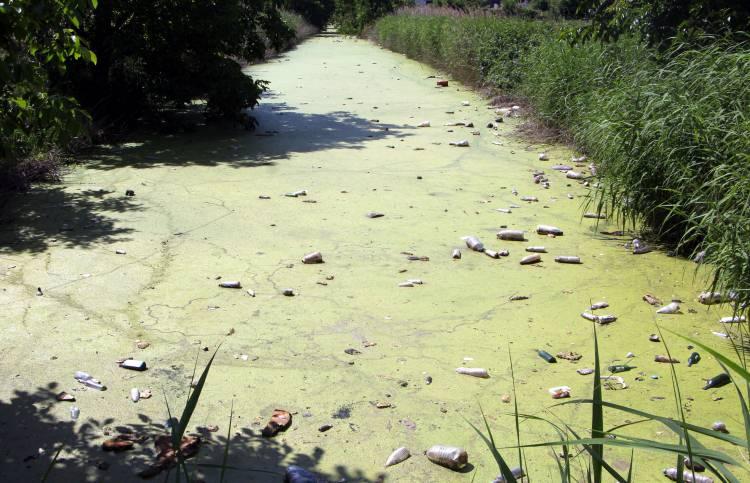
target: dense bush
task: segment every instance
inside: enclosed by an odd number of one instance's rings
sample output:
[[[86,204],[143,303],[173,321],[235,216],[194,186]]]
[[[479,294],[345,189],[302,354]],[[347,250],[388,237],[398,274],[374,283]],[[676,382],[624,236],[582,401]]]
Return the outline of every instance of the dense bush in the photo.
[[[69,61],[96,61],[95,57],[75,30],[89,6],[88,1],[16,0],[11,6],[0,3],[0,179],[13,186],[25,183],[24,174],[35,174],[48,157],[46,153],[56,146],[64,146],[80,133],[87,116],[80,108],[76,100],[57,91],[51,86],[49,73],[61,74]]]
[[[701,40],[698,48],[676,43],[668,52],[655,52],[639,39],[622,35],[617,42],[574,44],[561,40],[561,24],[458,14],[420,15],[420,10],[409,10],[380,19],[376,27],[376,36],[384,46],[445,69],[458,78],[527,98],[542,121],[566,129],[599,166],[603,181],[596,200],[604,210],[648,228],[654,236],[671,244],[687,256],[706,249],[705,261],[713,264],[719,289],[738,289],[741,302],[750,302],[750,228],[746,227],[750,211],[750,84],[750,44]]]
[[[111,0],[103,3],[82,21],[81,30],[98,56],[98,64],[69,70],[62,82],[69,86],[70,90],[95,117],[117,120],[168,107],[179,107],[195,99],[205,99],[210,114],[231,116],[244,107],[254,107],[262,90],[262,84],[241,73],[240,60],[252,60],[262,58],[268,46],[279,48],[292,36],[292,30],[281,21],[276,3],[263,0],[216,0],[209,2],[179,2],[172,0]]]
[[[743,37],[750,27],[750,2],[745,0],[578,0],[580,4],[578,8],[589,16],[590,22],[581,29],[582,36],[606,40],[615,40],[622,35],[637,35],[651,46],[664,50],[673,47],[673,43],[689,43],[694,45],[700,43],[709,36],[723,36],[736,39]]]

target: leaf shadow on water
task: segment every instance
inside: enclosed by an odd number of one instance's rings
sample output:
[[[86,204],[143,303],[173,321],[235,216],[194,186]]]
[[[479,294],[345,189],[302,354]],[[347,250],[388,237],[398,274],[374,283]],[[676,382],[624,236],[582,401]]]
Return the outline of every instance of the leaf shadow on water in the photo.
[[[37,253],[45,250],[52,243],[68,248],[75,247],[86,247],[96,243],[113,243],[125,241],[134,230],[117,225],[115,220],[107,213],[126,213],[140,210],[140,205],[132,199],[124,196],[124,193],[114,194],[106,190],[97,190],[86,188],[78,190],[72,186],[65,187],[58,185],[39,185],[26,192],[13,194],[0,202],[0,254],[6,254],[26,252]]]
[[[86,170],[113,170],[119,168],[142,169],[164,167],[215,166],[225,165],[237,169],[275,165],[295,154],[340,149],[359,151],[365,148],[368,143],[386,140],[403,140],[414,127],[375,122],[345,111],[338,111],[321,114],[302,112],[296,108],[275,100],[275,94],[265,96],[269,101],[250,113],[260,121],[258,129],[252,132],[227,122],[199,125],[204,118],[197,110],[180,113],[184,118],[183,124],[196,127],[180,134],[134,134],[130,142],[115,146],[99,146],[82,156],[79,161]],[[96,178],[91,183],[83,182],[79,186],[67,180],[60,184],[38,185],[27,192],[15,194],[0,201],[0,254],[43,252],[52,244],[68,248],[89,246],[100,243],[110,244],[129,240],[133,230],[119,223],[112,214],[133,212],[144,210],[139,199],[126,197],[124,192],[116,192],[111,188],[95,188]],[[325,159],[315,159],[316,164],[325,165]]]
[[[164,481],[164,473],[150,480],[142,480],[136,474],[155,462],[154,437],[169,434],[162,421],[155,421],[143,414],[138,415],[138,422],[123,424],[112,419],[100,421],[86,417],[82,410],[78,426],[71,420],[61,420],[52,412],[55,405],[63,405],[67,409],[77,403],[57,402],[55,398],[60,389],[58,383],[50,383],[45,387],[39,387],[33,392],[17,391],[9,401],[0,401],[0,427],[4,443],[0,449],[0,481],[39,481],[48,468],[57,450],[62,446],[63,450],[54,464],[47,481],[52,482],[83,482],[87,481],[112,482]],[[241,426],[234,421],[228,461],[230,467],[259,470],[264,472],[227,471],[225,482],[250,481],[262,483],[280,482],[288,465],[296,465],[312,471],[324,481],[340,481],[370,483],[386,481],[382,474],[375,479],[367,478],[362,471],[338,464],[331,473],[316,470],[326,451],[316,446],[308,453],[298,452],[283,440],[283,434],[273,438],[262,438],[259,430]],[[201,435],[203,442],[197,456],[187,461],[191,464],[221,465],[226,443],[225,428],[220,428],[218,432],[196,431],[194,425],[188,433]],[[143,443],[136,443],[132,450],[116,453],[102,451],[101,444],[106,438],[105,431],[110,431],[110,438],[120,433],[132,433],[148,437]],[[200,467],[193,477],[209,482],[219,480],[219,469]]]
[[[399,141],[411,136],[412,126],[383,123],[376,119],[366,119],[344,110],[321,113],[305,112],[282,101],[273,100],[274,94],[265,96],[272,102],[264,102],[249,114],[257,119],[259,125],[255,131],[250,131],[230,122],[202,123],[202,116],[196,112],[182,112],[186,132],[166,136],[142,134],[133,137],[132,142],[110,147],[103,146],[92,150],[86,157],[84,164],[88,169],[107,170],[125,167],[144,169],[168,166],[215,166],[224,165],[236,168],[272,166],[297,154],[340,149],[358,151],[364,149],[370,143],[386,140]],[[323,159],[316,159],[316,163],[326,164]]]

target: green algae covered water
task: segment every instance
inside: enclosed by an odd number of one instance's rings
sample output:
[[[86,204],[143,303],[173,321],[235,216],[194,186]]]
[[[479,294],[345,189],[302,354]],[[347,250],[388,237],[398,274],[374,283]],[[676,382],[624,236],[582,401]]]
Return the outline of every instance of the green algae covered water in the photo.
[[[593,381],[575,370],[593,366],[592,323],[579,315],[594,302],[606,301],[617,322],[598,328],[603,365],[627,364],[636,368],[621,375],[628,387],[604,391],[607,401],[676,417],[669,365],[653,362],[664,346],[648,341],[657,325],[720,346],[724,340],[713,335],[726,311],[697,304],[704,280],[693,264],[656,251],[637,257],[624,248],[627,238],[600,234],[615,228],[606,221],[582,218],[587,188],[550,167],[570,163],[572,152],[561,146],[535,146],[512,138],[515,117],[490,130],[496,115],[478,95],[452,82],[448,88],[436,88],[433,69],[362,41],[327,35],[315,38],[276,60],[249,68],[254,76],[271,81],[271,89],[254,113],[261,125],[255,133],[225,126],[106,147],[71,170],[61,185],[36,188],[3,208],[0,299],[4,311],[0,395],[0,426],[5,434],[0,472],[4,481],[38,480],[60,444],[64,449],[49,481],[137,481],[135,474],[153,461],[151,440],[119,455],[100,451],[106,437],[125,430],[152,436],[164,431],[167,398],[172,412],[181,412],[196,359],[199,370],[220,345],[206,388],[189,428],[206,438],[195,462],[220,463],[233,404],[229,465],[247,471],[230,471],[228,481],[279,481],[288,464],[303,466],[333,481],[489,481],[498,474],[491,455],[467,422],[479,424],[481,403],[500,447],[516,443],[508,395],[513,395],[509,358],[513,358],[518,406],[523,413],[560,418],[585,435],[591,425],[588,407],[554,406],[548,388],[569,385],[572,398],[589,398]],[[709,354],[689,369],[687,342],[668,337],[689,421],[704,427],[719,419],[739,435],[743,425],[732,387],[702,391],[703,380],[721,372]],[[422,452],[438,443],[466,448],[470,465],[458,473],[429,462]],[[635,481],[655,481],[675,459],[669,454],[635,452]],[[535,481],[554,481],[558,472],[550,449],[528,450],[528,472]],[[276,407],[292,412],[292,427],[269,440],[259,433]],[[521,423],[522,443],[538,442],[556,437],[548,425],[529,421]],[[675,443],[666,427],[642,423],[623,430],[627,434]],[[681,315],[661,315],[641,298],[648,292],[665,302],[681,299]],[[510,251],[497,260],[466,248],[461,236],[478,236],[489,249]],[[108,386],[105,392],[86,390],[72,378],[76,370],[85,370]],[[412,458],[384,470],[387,455],[401,445],[410,448]],[[580,361],[545,362],[536,351],[581,353]],[[149,370],[135,373],[116,367],[122,356],[146,360]],[[520,265],[527,246],[544,246],[540,264]],[[501,226],[525,231],[526,242],[497,240]],[[608,459],[626,473],[629,452],[607,449]],[[538,224],[557,225],[565,235],[553,238],[535,234]],[[491,377],[482,379],[455,373],[459,367],[485,368]],[[629,415],[606,411],[606,427],[627,423]],[[313,251],[323,252],[324,264],[302,265],[302,256]],[[543,169],[552,185],[548,190],[533,182],[532,172]],[[151,389],[153,397],[132,403],[130,388]],[[580,266],[554,263],[559,255],[581,256]],[[219,281],[240,280],[243,289],[220,289]],[[208,482],[218,480],[217,470],[198,468]],[[75,403],[54,400],[61,390],[75,395]],[[472,121],[475,128],[445,125],[460,120]],[[515,466],[516,452],[507,448],[502,454]],[[80,407],[80,418],[71,421],[70,406]],[[414,278],[424,283],[405,288],[398,285]],[[370,210],[385,213],[380,219],[365,217]],[[453,248],[462,248],[462,259],[451,259]],[[536,196],[539,202],[521,202],[521,196]],[[147,349],[136,348],[136,339],[149,342]],[[448,145],[466,139],[470,147]],[[304,189],[307,196],[283,196]],[[537,159],[546,150],[550,161]]]

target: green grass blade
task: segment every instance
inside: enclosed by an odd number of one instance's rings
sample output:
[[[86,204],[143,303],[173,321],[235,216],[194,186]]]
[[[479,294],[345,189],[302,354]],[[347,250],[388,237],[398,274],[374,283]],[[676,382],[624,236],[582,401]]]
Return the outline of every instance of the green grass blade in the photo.
[[[512,385],[514,405],[514,415],[515,427],[518,450],[518,457],[519,465],[523,472],[524,465],[523,456],[521,447],[520,428],[517,393],[516,390],[513,362],[509,343],[508,350]]]
[[[614,403],[603,401],[603,406],[643,417],[660,422],[678,435],[684,434],[682,430],[683,425],[692,432],[697,433],[735,445],[742,446],[746,446],[748,442],[735,436],[714,431],[711,429],[703,428],[689,423],[685,423],[672,419],[624,406]],[[581,399],[563,402],[552,407],[572,404],[593,404],[592,400]]]
[[[737,393],[743,417],[745,431],[745,435],[747,444],[745,448],[750,453],[750,413],[745,399],[743,395],[742,391],[737,383],[732,381]],[[725,371],[725,372],[729,372],[726,366],[722,362],[718,362],[721,366]]]
[[[480,403],[479,407],[485,426],[488,432],[488,436],[485,436],[483,432],[481,431],[472,423],[468,419],[464,418],[467,422],[483,440],[490,450],[497,464],[501,474],[505,478],[507,483],[516,483],[516,480],[507,464],[499,452],[495,444],[493,435],[483,410]]]
[[[224,449],[223,457],[222,462],[219,482],[224,483],[225,474],[228,460],[229,452],[231,441],[231,434],[233,418],[233,405],[234,403],[232,399],[230,410],[230,416],[229,423],[227,431],[227,440]]]
[[[47,480],[55,464],[56,464],[60,454],[64,447],[64,444],[61,444],[60,448],[59,448],[54,455],[41,479],[41,483],[45,483]]]
[[[674,364],[669,364],[671,378],[675,400],[676,408],[682,423],[682,433],[679,438],[680,444],[683,442],[683,435],[687,451],[687,456],[693,461],[692,440],[689,431],[685,426],[687,422],[681,402],[682,402],[681,392]],[[678,483],[683,480],[684,460],[682,455],[677,455],[677,463],[676,463]],[[665,337],[663,337],[660,326],[656,324],[658,333],[666,352],[667,357],[671,360],[671,354]],[[692,478],[695,479],[695,471],[691,469]]]
[[[637,438],[627,437],[621,435],[614,439],[610,438],[581,438],[567,441],[569,444],[580,445],[597,445],[597,444],[637,449],[643,449],[676,454],[687,454],[687,448],[683,445],[678,445],[665,443]],[[720,451],[704,448],[695,450],[694,455],[701,458],[711,461],[717,461],[723,463],[735,465],[740,465],[734,458]],[[553,442],[532,443],[523,445],[525,448],[548,447],[559,445],[559,442]]]
[[[632,481],[632,477],[634,458],[634,450],[631,449],[631,454],[627,478],[627,483],[631,483]]]
[[[602,458],[599,461],[602,469],[607,471],[618,483],[625,483],[625,479],[613,468]],[[597,445],[581,444],[584,449],[591,457],[592,462],[595,461],[599,457],[593,447]],[[567,426],[569,431],[577,438],[580,439],[577,433],[569,426]]]
[[[188,426],[190,420],[198,403],[201,394],[206,382],[207,377],[213,362],[221,346],[219,345],[209,360],[187,401],[185,408],[180,418],[177,432],[178,442],[181,440]],[[179,443],[175,448],[179,448]]]
[[[253,473],[259,473],[278,476],[283,478],[284,474],[276,471],[268,470],[255,469],[251,468],[240,467],[232,465],[228,465],[213,463],[196,463],[191,466],[193,466],[201,468],[216,469],[220,470],[225,469],[229,471],[233,471]]]
[[[595,357],[594,380],[591,431],[592,439],[598,439],[604,437],[603,429],[604,425],[603,418],[602,394],[600,374],[600,363],[597,332],[596,331],[596,324],[593,325]],[[591,452],[593,459],[592,464],[592,468],[594,483],[601,483],[602,479],[602,464],[604,457],[604,446],[596,444],[591,447]]]

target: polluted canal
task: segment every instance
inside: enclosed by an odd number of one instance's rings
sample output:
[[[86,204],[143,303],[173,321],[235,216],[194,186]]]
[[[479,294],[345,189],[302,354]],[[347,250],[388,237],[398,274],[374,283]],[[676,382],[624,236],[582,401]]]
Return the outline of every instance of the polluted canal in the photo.
[[[196,361],[199,373],[217,348],[215,361],[187,432],[202,438],[185,440],[194,462],[220,463],[231,419],[229,465],[273,473],[228,472],[227,481],[279,481],[290,464],[312,471],[332,481],[472,481],[491,481],[498,473],[491,454],[469,424],[481,425],[480,403],[500,448],[515,445],[513,401],[523,413],[560,418],[585,435],[591,420],[589,407],[551,407],[565,398],[590,398],[593,384],[593,326],[597,326],[608,401],[675,418],[670,368],[675,367],[689,421],[707,427],[720,420],[731,433],[743,427],[732,386],[701,389],[722,370],[708,353],[695,362],[687,342],[669,335],[671,364],[655,335],[658,325],[718,347],[727,342],[713,333],[731,330],[718,320],[732,313],[698,303],[704,280],[696,265],[611,232],[619,228],[608,220],[584,216],[590,163],[566,147],[537,145],[511,136],[524,110],[497,109],[454,81],[438,87],[439,72],[366,42],[327,35],[316,37],[288,54],[248,69],[272,87],[253,114],[261,124],[254,133],[233,126],[213,126],[101,148],[70,170],[61,184],[37,187],[3,207],[0,298],[3,310],[0,422],[5,438],[0,473],[4,481],[30,481],[44,474],[54,452],[63,447],[54,469],[70,481],[134,481],[156,462],[153,437],[165,434],[169,411],[181,413]],[[669,454],[636,452],[635,481],[656,481],[675,459]],[[550,449],[527,450],[528,472],[537,481],[554,481],[558,471]],[[642,423],[622,432],[676,444],[667,427]],[[557,438],[544,423],[522,422],[521,439],[525,444]],[[629,452],[607,449],[611,464],[626,473]],[[606,411],[607,428],[626,423],[627,414]],[[508,351],[512,358],[517,391],[514,397]],[[217,481],[215,470],[203,468],[206,481]],[[502,452],[515,467],[516,450]]]

